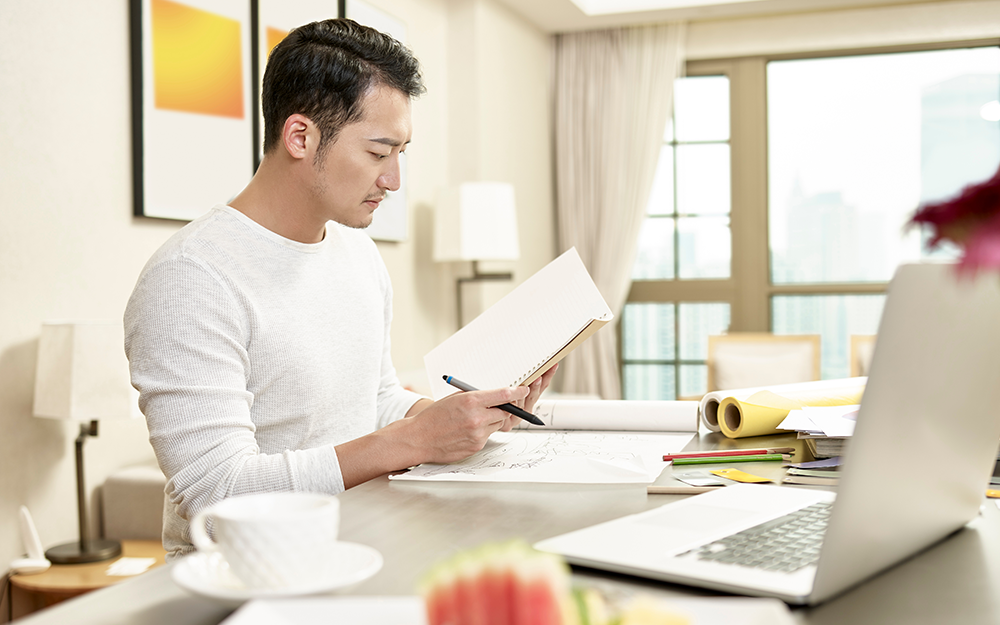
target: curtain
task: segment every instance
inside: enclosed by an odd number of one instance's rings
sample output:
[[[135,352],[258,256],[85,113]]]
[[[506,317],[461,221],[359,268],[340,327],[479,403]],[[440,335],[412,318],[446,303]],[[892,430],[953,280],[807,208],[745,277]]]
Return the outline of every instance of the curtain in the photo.
[[[621,398],[616,327],[631,285],[631,272],[666,125],[671,110],[674,79],[682,74],[684,25],[661,25],[558,35],[555,44],[555,78],[556,204],[558,246],[560,252],[575,246],[617,320],[595,334],[564,361],[561,372],[561,390],[565,393],[596,394],[607,400]]]

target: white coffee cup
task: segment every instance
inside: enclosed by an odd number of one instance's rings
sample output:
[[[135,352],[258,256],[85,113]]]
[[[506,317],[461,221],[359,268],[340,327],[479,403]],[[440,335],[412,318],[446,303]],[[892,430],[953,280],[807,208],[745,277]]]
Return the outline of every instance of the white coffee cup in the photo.
[[[238,496],[226,499],[198,513],[190,524],[191,540],[200,553],[221,553],[231,570],[248,588],[262,590],[306,588],[319,585],[330,578],[337,565],[335,560],[339,525],[339,499],[325,494],[282,492]],[[212,520],[214,540],[207,535],[206,522]]]

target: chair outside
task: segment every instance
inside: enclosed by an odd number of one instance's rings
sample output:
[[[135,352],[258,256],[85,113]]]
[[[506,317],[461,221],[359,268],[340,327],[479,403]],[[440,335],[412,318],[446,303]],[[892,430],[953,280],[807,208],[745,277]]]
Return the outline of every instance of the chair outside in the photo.
[[[820,379],[820,335],[776,335],[769,333],[731,333],[724,335],[708,336],[707,379],[709,391],[749,388],[781,384],[815,381]]]
[[[849,355],[850,359],[849,365],[850,377],[867,376],[875,346],[876,335],[850,335]]]

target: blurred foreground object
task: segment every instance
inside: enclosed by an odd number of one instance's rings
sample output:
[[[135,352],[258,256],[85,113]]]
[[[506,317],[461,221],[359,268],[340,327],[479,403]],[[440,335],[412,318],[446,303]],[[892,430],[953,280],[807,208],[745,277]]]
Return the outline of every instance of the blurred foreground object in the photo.
[[[602,594],[595,590],[572,588],[570,568],[561,557],[537,551],[522,541],[516,540],[498,544],[487,544],[474,549],[461,552],[433,566],[420,584],[420,593],[426,602],[429,625],[690,625],[685,616],[669,612],[652,599],[640,596],[633,599],[620,611],[611,606]]]
[[[958,268],[962,273],[974,273],[981,269],[1000,269],[1000,169],[993,177],[983,182],[967,186],[956,196],[947,200],[922,205],[911,219],[910,225],[930,225],[932,235],[929,245],[933,248],[945,241],[950,241],[963,249]]]

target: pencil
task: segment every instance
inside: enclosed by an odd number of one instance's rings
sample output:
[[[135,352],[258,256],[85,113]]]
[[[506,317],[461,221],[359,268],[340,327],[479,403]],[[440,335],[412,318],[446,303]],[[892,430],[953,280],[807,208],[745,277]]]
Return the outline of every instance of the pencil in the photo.
[[[777,447],[775,448],[741,449],[727,450],[704,451],[688,452],[680,452],[672,454],[667,454],[663,456],[663,461],[673,460],[679,458],[718,457],[727,456],[757,455],[783,453],[794,453],[794,447]]]
[[[672,461],[673,465],[709,464],[716,463],[746,462],[769,461],[779,461],[787,459],[787,456],[782,454],[761,454],[757,455],[725,456],[688,458],[679,458]]]
[[[707,486],[703,487],[687,486],[669,486],[649,485],[647,488],[647,494],[676,494],[678,495],[703,493],[724,488],[724,486]]]
[[[545,426],[544,422],[536,416],[510,403],[495,406],[495,407],[536,425]],[[444,375],[442,377],[446,383],[463,391],[474,391],[479,390],[470,385],[459,380],[452,376]]]

